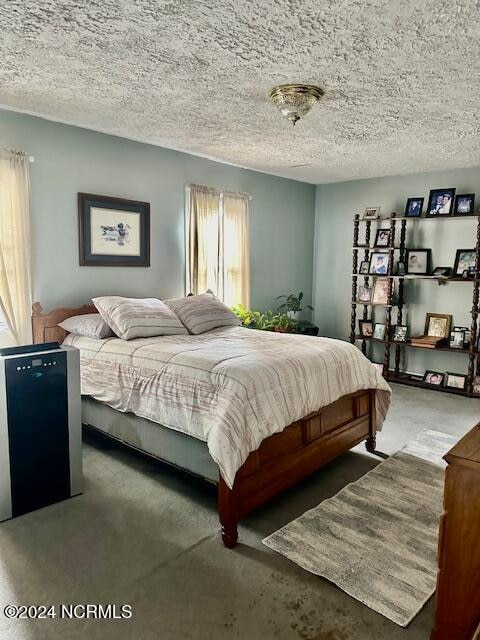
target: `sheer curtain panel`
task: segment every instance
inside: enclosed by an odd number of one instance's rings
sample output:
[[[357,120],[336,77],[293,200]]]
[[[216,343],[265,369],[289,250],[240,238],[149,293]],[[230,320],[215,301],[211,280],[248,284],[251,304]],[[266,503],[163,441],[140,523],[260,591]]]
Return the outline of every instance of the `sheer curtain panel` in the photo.
[[[208,288],[229,306],[241,303],[248,307],[250,303],[249,244],[249,195],[235,192],[224,192],[210,188],[191,184],[186,191],[186,235],[187,245],[186,290],[195,294],[204,293]]]
[[[32,342],[31,323],[32,294],[31,289],[31,253],[29,163],[28,157],[22,152],[0,150],[0,313],[3,317],[15,344],[27,344]]]

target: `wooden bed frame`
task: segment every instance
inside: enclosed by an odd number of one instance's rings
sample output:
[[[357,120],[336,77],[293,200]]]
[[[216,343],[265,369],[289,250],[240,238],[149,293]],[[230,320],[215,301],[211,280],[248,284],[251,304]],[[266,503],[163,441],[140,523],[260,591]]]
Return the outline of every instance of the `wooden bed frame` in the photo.
[[[258,449],[251,453],[236,475],[234,485],[231,490],[220,476],[218,486],[218,503],[223,543],[229,549],[236,545],[238,537],[237,525],[240,519],[310,474],[364,440],[368,451],[374,453],[376,441],[375,389],[369,389],[350,394],[288,426],[282,432],[265,439]],[[33,337],[34,343],[57,341],[61,343],[67,334],[58,324],[71,316],[98,312],[92,304],[76,308],[58,308],[45,315],[39,302],[33,304],[32,319]]]

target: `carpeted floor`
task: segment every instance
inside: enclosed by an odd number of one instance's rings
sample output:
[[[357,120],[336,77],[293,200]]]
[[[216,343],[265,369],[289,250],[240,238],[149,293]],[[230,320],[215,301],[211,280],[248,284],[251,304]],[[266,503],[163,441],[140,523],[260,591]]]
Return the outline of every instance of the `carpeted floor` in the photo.
[[[432,599],[405,630],[354,600],[330,583],[303,570],[262,545],[260,540],[373,468],[379,462],[361,447],[337,460],[243,522],[240,532],[241,544],[233,551],[225,550],[219,541],[215,490],[208,485],[91,436],[87,440],[84,463],[86,482],[84,495],[0,525],[0,640],[101,640],[182,640],[211,640],[264,638],[302,640],[428,640],[434,605]],[[393,405],[382,434],[378,437],[378,448],[390,454],[398,450],[422,430],[430,428],[461,436],[478,421],[480,402],[424,390],[395,386]],[[5,604],[107,603],[132,605],[133,617],[129,620],[64,620],[8,621],[2,614]]]

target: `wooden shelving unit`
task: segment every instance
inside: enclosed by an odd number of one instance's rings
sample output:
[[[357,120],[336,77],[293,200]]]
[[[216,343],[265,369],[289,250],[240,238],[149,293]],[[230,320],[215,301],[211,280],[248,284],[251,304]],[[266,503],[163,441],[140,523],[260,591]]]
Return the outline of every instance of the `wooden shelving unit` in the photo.
[[[362,351],[366,356],[368,343],[377,343],[384,346],[383,363],[383,375],[387,380],[403,384],[471,397],[480,397],[480,394],[473,394],[473,382],[476,375],[480,375],[480,352],[477,347],[479,331],[478,323],[480,292],[480,215],[455,217],[415,218],[398,217],[393,213],[390,218],[378,220],[361,220],[359,215],[354,216],[352,271],[351,324],[350,343],[360,342]],[[402,348],[421,349],[426,348],[412,345],[410,341],[400,342],[392,340],[392,311],[396,307],[396,324],[403,325],[405,283],[414,280],[430,280],[441,285],[460,282],[472,284],[471,331],[470,349],[457,349],[447,346],[430,349],[430,351],[455,352],[468,356],[467,385],[465,390],[433,386],[425,383],[417,376],[412,376],[400,370],[401,352]],[[418,276],[414,275],[394,276],[394,265],[397,260],[405,263],[406,251],[406,237],[407,225],[411,223],[416,224],[424,221],[435,222],[442,224],[449,221],[467,219],[476,220],[476,272],[473,278]],[[390,242],[388,247],[380,247],[388,253],[388,266],[386,275],[377,276],[358,273],[359,263],[370,259],[371,252],[381,248],[370,246],[372,222],[388,223],[390,231]],[[356,332],[358,319],[368,320],[370,307],[380,306],[385,308],[386,337],[382,340],[360,336]],[[366,286],[370,286],[371,281],[377,278],[388,279],[388,295],[386,304],[378,305],[358,300],[358,291],[359,279]],[[364,225],[365,237],[364,242],[359,242],[361,224]],[[394,349],[394,369],[390,367],[392,348]],[[393,296],[395,281],[397,284],[397,297],[394,303]],[[361,317],[357,311],[358,306],[363,306]]]

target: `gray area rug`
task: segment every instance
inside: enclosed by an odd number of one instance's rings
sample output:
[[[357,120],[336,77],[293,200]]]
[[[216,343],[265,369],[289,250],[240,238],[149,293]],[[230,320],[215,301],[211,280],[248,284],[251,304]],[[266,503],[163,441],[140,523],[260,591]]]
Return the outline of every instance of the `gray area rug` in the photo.
[[[428,430],[421,433],[403,449],[386,460],[355,482],[346,486],[335,496],[328,499],[263,540],[264,544],[314,574],[324,577],[364,604],[403,627],[407,626],[435,591],[437,572],[436,558],[439,518],[442,511],[444,468],[442,457],[456,442],[458,438],[436,431]]]

